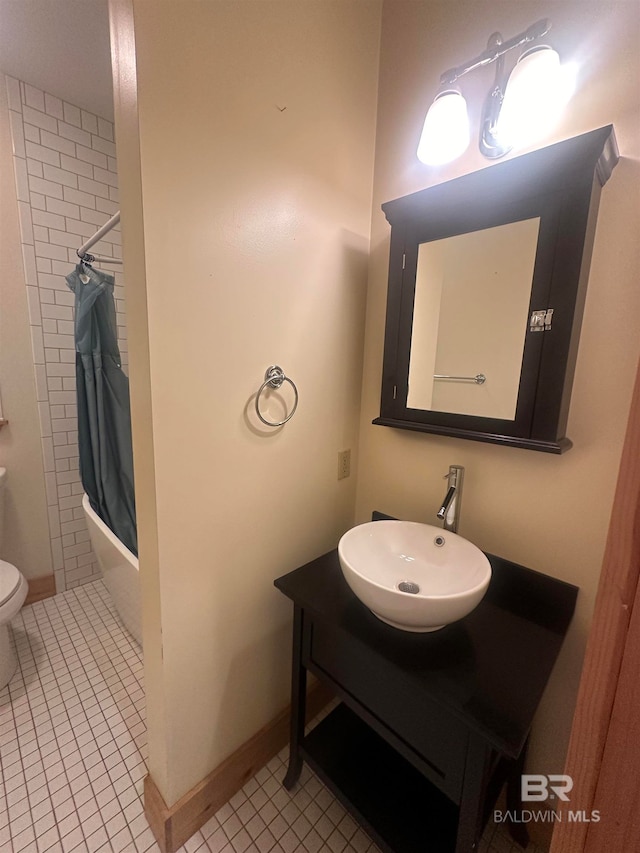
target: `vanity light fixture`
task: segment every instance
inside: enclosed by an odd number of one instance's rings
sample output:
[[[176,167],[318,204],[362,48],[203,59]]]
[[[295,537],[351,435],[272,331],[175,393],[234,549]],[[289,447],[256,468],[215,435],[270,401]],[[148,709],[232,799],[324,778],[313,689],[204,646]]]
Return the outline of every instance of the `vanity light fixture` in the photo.
[[[418,159],[429,165],[440,165],[454,160],[467,149],[470,137],[466,103],[456,81],[471,71],[496,62],[496,71],[494,81],[483,106],[479,139],[479,147],[482,154],[489,159],[501,158],[515,146],[544,135],[557,120],[573,89],[568,69],[561,67],[558,53],[547,44],[538,44],[526,50],[519,58],[509,76],[505,72],[505,53],[541,38],[548,32],[551,26],[549,19],[542,19],[509,40],[503,41],[501,34],[496,32],[489,37],[485,51],[473,59],[443,73],[440,79],[440,90],[427,114],[417,152]]]
[[[418,158],[426,164],[437,165],[447,163],[461,155],[467,148],[470,140],[469,125],[466,102],[459,88],[451,86],[438,94],[427,114],[417,153]]]

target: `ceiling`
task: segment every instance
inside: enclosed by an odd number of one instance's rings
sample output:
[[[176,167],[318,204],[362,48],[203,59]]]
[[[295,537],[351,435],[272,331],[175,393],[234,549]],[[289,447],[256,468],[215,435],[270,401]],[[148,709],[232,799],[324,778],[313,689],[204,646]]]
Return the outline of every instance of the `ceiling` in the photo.
[[[0,0],[0,70],[75,105],[109,120],[113,120],[112,84],[107,0]]]

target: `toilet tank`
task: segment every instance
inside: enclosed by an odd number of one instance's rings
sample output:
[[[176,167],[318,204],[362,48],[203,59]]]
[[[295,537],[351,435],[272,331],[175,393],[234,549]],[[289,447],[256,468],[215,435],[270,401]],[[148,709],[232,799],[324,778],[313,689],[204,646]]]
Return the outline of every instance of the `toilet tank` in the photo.
[[[4,492],[6,484],[7,474],[6,468],[0,467],[0,556],[2,553],[3,536],[4,522]]]

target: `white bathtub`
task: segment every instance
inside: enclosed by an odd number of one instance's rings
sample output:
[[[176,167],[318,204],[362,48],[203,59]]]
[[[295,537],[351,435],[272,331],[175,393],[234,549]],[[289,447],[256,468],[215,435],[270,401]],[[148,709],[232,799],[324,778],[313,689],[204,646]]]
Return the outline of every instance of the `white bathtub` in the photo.
[[[101,569],[105,583],[120,617],[125,626],[138,643],[142,646],[141,613],[141,606],[138,559],[115,535],[92,509],[87,495],[83,494],[82,503],[93,549]]]

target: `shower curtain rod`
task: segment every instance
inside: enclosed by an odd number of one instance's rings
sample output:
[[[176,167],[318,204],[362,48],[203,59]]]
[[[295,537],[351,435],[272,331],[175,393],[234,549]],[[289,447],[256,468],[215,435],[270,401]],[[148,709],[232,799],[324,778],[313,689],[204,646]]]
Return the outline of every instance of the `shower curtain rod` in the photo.
[[[92,261],[96,261],[102,263],[107,263],[122,264],[122,259],[113,257],[96,256],[88,254],[88,250],[120,222],[120,211],[117,211],[103,226],[76,251],[76,253],[81,260]]]

